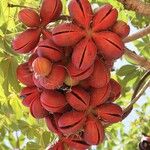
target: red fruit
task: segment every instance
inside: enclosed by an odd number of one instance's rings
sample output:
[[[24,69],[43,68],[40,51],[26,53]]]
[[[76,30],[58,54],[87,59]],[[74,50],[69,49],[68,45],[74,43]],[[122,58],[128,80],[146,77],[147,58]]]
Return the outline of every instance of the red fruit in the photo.
[[[116,59],[122,56],[124,52],[124,45],[120,37],[116,34],[112,32],[106,31],[103,32],[95,33],[93,37],[94,40],[98,48],[100,54],[104,55],[107,59]]]
[[[17,79],[22,83],[28,86],[34,86],[33,77],[33,72],[31,72],[29,68],[28,63],[24,63],[24,64],[19,65],[16,72],[17,72]]]
[[[45,118],[45,119],[48,129],[53,132],[59,135],[60,137],[62,133],[59,131],[58,122],[59,117],[60,119],[60,114],[48,114],[50,115]]]
[[[32,10],[34,9],[24,8],[26,9],[22,9],[21,12],[20,10],[18,16],[20,21],[26,25],[26,26],[31,27],[36,27],[40,26],[40,18],[36,11]]]
[[[120,106],[117,105],[112,103],[106,103],[108,104],[103,104],[99,106],[96,110],[98,117],[104,121],[110,123],[115,123],[121,121],[122,119],[123,112]]]
[[[75,21],[75,22],[85,28],[90,26],[91,20],[93,16],[93,14],[91,6],[88,0],[71,0],[71,2],[70,2],[68,7],[69,9],[70,15]]]
[[[17,38],[13,40],[12,45],[14,50],[18,53],[27,53],[34,49],[37,45],[39,41],[40,37],[41,29],[27,29],[26,31],[20,34],[16,37]]]
[[[41,99],[42,106],[47,110],[53,113],[56,112],[61,112],[64,108],[66,106],[66,102],[65,97],[64,95],[56,91],[44,90],[46,91],[42,92],[41,96],[40,100]]]
[[[28,62],[29,67],[31,67],[30,70],[32,68],[32,64],[34,60],[38,57],[37,53],[34,53],[29,57]]]
[[[48,116],[48,111],[45,110],[41,104],[40,99],[40,97],[38,97],[38,98],[32,101],[30,105],[30,111],[33,117],[38,119],[43,118],[47,116]]]
[[[91,92],[91,97],[90,106],[95,107],[100,105],[101,104],[105,103],[108,99],[110,95],[111,89],[110,84],[107,84],[107,85],[101,88],[93,88]]]
[[[24,100],[22,102],[24,106],[29,107],[32,101],[36,99],[40,96],[40,92],[38,91],[37,87],[33,86],[34,87],[27,87],[23,88],[20,94],[20,97]]]
[[[68,75],[71,76],[72,79],[75,80],[79,81],[87,78],[91,75],[94,69],[94,65],[91,66],[87,69],[83,71],[84,70],[77,69],[74,65],[70,63],[67,68],[68,70]]]
[[[71,87],[79,84],[79,81],[73,79],[69,76],[68,75],[65,79],[64,83],[68,86],[70,86]]]
[[[114,60],[106,59],[105,58],[104,62],[108,69],[109,67],[110,71],[113,67],[114,65]]]
[[[76,68],[80,69],[81,70],[85,70],[89,68],[91,66],[92,66],[96,57],[97,51],[97,49],[95,45],[91,39],[84,39],[78,43],[75,47],[72,55],[72,62]]]
[[[76,135],[72,135],[71,137],[67,138],[64,140],[66,144],[67,144],[69,148],[79,150],[84,150],[89,148],[91,146],[85,142],[82,138],[82,136],[81,138],[78,134],[75,138],[74,136]]]
[[[44,24],[44,26],[53,21],[59,17],[62,11],[62,4],[60,0],[43,0],[42,7],[41,5],[40,15],[42,23],[43,26]]]
[[[86,90],[90,90],[89,78],[88,80],[88,78],[86,79],[81,81],[79,85],[80,85],[80,87],[84,88]]]
[[[88,108],[90,100],[90,95],[83,89],[79,87],[73,87],[71,91],[71,92],[66,93],[66,99],[68,102],[75,110],[80,111],[84,111]]]
[[[36,86],[37,87],[42,89],[44,87],[42,87],[38,78],[37,76],[36,78],[34,74],[33,77],[33,81]]]
[[[59,47],[54,44],[50,39],[46,39],[46,40],[40,42],[37,49],[37,52],[40,57],[44,57],[54,62],[60,61],[63,57],[64,56],[62,48]]]
[[[95,62],[94,66],[94,70],[90,77],[89,78],[89,83],[92,87],[97,88],[99,88],[105,86],[109,83],[110,77],[110,73],[108,69],[109,68],[106,68],[105,64],[101,61],[97,59]]]
[[[46,29],[42,29],[43,38],[44,40],[47,39],[52,39],[52,32]]]
[[[90,145],[97,145],[103,142],[104,138],[105,134],[104,136],[104,128],[100,122],[94,118],[93,117],[89,117],[86,122],[84,132],[84,140]]]
[[[32,66],[34,72],[37,76],[44,77],[48,75],[49,75],[50,71],[51,73],[52,67],[52,63],[47,59],[43,57],[38,57],[33,61]]]
[[[83,112],[71,111],[72,112],[68,112],[64,114],[59,118],[58,123],[59,126],[61,131],[65,134],[70,134],[74,133],[79,130],[81,129],[85,122],[85,116]]]
[[[52,30],[53,38],[54,42],[59,46],[71,46],[77,43],[78,41],[84,37],[84,34],[80,28],[79,28],[75,25],[71,23],[64,23],[62,24],[61,24],[54,28],[53,32]]]
[[[120,36],[122,38],[124,38],[128,36],[130,32],[130,28],[127,24],[126,22],[122,21],[118,20],[120,21],[118,21],[113,25],[112,30],[114,32]]]
[[[104,63],[111,72],[112,68],[113,70],[114,62],[116,60],[110,59],[103,58],[105,57],[99,54],[98,55],[98,59],[99,59],[104,62]]]
[[[52,71],[51,72],[47,77],[41,78],[39,79],[40,83],[44,88],[49,89],[56,89],[60,88],[63,84],[63,83],[65,80],[66,72],[64,67],[60,65],[53,65]]]
[[[121,86],[118,82],[113,79],[111,79],[110,82],[111,88],[111,92],[109,98],[109,100],[113,102],[115,99],[116,101],[117,97],[118,99],[121,93]]]
[[[116,22],[118,15],[118,11],[116,9],[112,9],[112,5],[108,4],[105,5],[101,7],[100,8],[96,13],[94,16],[93,21],[93,29],[94,31],[98,31],[105,30],[109,28]]]

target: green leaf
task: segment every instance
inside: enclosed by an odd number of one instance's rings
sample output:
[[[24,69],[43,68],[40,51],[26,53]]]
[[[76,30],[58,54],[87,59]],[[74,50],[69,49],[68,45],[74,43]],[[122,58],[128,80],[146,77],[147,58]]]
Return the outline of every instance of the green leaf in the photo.
[[[42,135],[42,139],[45,147],[47,147],[50,142],[50,137],[51,133],[47,131],[44,131]]]
[[[122,67],[115,73],[119,76],[126,76],[128,74],[133,73],[136,69],[136,67],[132,65],[126,65]]]
[[[3,80],[2,86],[4,90],[5,95],[8,96],[10,95],[10,86],[17,92],[19,92],[21,87],[20,86],[18,80],[17,82],[16,73],[16,69],[18,64],[17,63],[16,59],[14,57],[8,56],[7,58],[3,59],[0,63],[1,68],[0,69],[3,74],[4,75],[2,75],[4,79]]]
[[[26,150],[38,150],[42,147],[41,146],[34,142],[28,142],[27,145]]]

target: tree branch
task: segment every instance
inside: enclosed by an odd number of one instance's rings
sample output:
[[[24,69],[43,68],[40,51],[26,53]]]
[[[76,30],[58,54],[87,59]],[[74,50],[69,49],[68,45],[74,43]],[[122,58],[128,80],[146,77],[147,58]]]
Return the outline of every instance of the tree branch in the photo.
[[[131,51],[127,48],[125,48],[125,55],[129,58],[133,60],[136,64],[142,67],[147,70],[150,70],[150,61],[143,57],[136,54],[135,52]]]
[[[149,34],[150,34],[150,25],[146,26],[148,27],[142,29],[136,33],[133,34],[123,39],[123,42],[126,43],[136,40],[145,36]]]
[[[146,16],[150,16],[150,4],[148,3],[142,2],[142,0],[117,0],[122,3],[126,9],[135,11],[140,14]]]
[[[132,110],[133,106],[139,99],[150,85],[150,81],[148,81],[141,90],[139,94],[132,100],[126,109],[124,109],[124,113],[123,118],[124,119],[129,115]]]
[[[141,80],[139,82],[136,88],[135,89],[135,90],[132,96],[131,101],[127,108],[124,109],[123,119],[124,119],[129,115],[133,108],[133,106],[137,101],[143,94],[145,91],[150,85],[150,80],[145,84],[143,86],[143,84],[150,75],[150,71],[147,71],[143,76]]]

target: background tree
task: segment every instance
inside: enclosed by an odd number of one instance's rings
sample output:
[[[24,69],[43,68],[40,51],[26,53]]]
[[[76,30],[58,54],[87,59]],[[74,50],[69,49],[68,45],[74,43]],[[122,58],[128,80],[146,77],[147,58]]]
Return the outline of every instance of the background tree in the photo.
[[[126,110],[126,115],[131,114],[121,123],[116,124],[107,128],[107,140],[95,149],[110,150],[114,149],[118,150],[139,149],[137,148],[143,133],[150,135],[150,109],[149,111],[150,103],[150,97],[148,88],[150,84],[149,80],[150,60],[150,7],[149,0],[142,1],[140,0],[117,0],[90,0],[94,7],[109,2],[119,11],[119,18],[130,24],[131,28],[131,32],[130,36],[124,39],[126,46],[126,52],[122,59],[116,62],[114,68],[114,72],[112,72],[113,77],[118,80],[123,88],[122,97],[116,101]],[[46,148],[49,144],[54,142],[57,138],[54,134],[49,132],[43,121],[34,119],[30,114],[28,109],[23,106],[19,97],[19,93],[21,86],[16,78],[16,67],[27,59],[27,56],[21,56],[13,52],[11,45],[11,42],[15,35],[23,31],[26,27],[18,21],[17,15],[20,8],[25,7],[39,8],[41,1],[39,0],[1,0],[0,3],[0,71],[0,141],[0,149],[5,150],[9,149],[42,150]],[[64,6],[63,13],[67,15],[68,11],[66,6],[68,2],[67,0],[62,0]],[[132,107],[134,103],[134,108],[130,114],[132,108]]]

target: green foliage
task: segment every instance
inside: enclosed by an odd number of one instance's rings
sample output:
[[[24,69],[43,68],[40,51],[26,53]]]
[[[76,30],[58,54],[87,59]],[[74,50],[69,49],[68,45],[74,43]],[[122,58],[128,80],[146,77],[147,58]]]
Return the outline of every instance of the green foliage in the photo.
[[[17,65],[28,58],[19,55],[12,51],[11,43],[12,39],[19,33],[26,28],[19,22],[17,18],[17,14],[20,8],[14,7],[12,8],[8,7],[8,3],[19,5],[23,5],[38,8],[40,4],[41,0],[1,0],[0,3],[0,109],[0,150],[12,150],[16,148],[24,150],[44,150],[47,146],[55,141],[57,137],[49,131],[46,127],[44,122],[40,120],[36,120],[29,114],[29,110],[22,105],[21,101],[18,96],[21,86],[16,78],[16,69]],[[122,123],[116,124],[112,126],[107,129],[106,141],[101,145],[97,147],[97,150],[124,150],[137,149],[138,144],[142,133],[150,133],[149,125],[150,123],[150,116],[148,110],[150,106],[150,97],[145,97],[145,102],[143,106],[137,105],[135,114],[138,116],[136,120],[132,120],[128,127],[128,131],[124,132],[127,127],[124,126],[128,123],[126,120]],[[117,69],[114,76],[121,84],[123,88],[122,93],[122,97],[116,102],[125,107],[129,102],[134,89],[144,73],[144,70],[126,60],[126,63],[122,63],[122,67]],[[149,18],[140,16],[134,12],[125,10],[122,4],[115,0],[90,0],[91,3],[95,3],[99,5],[110,2],[114,7],[118,9],[119,13],[119,19],[129,22],[138,29],[145,26],[149,24]],[[150,37],[148,36],[134,42],[133,41],[134,46],[138,49],[140,55],[146,58],[146,59],[150,59]],[[67,0],[62,0],[64,8],[63,11],[64,14],[69,14],[66,6],[68,2]]]

